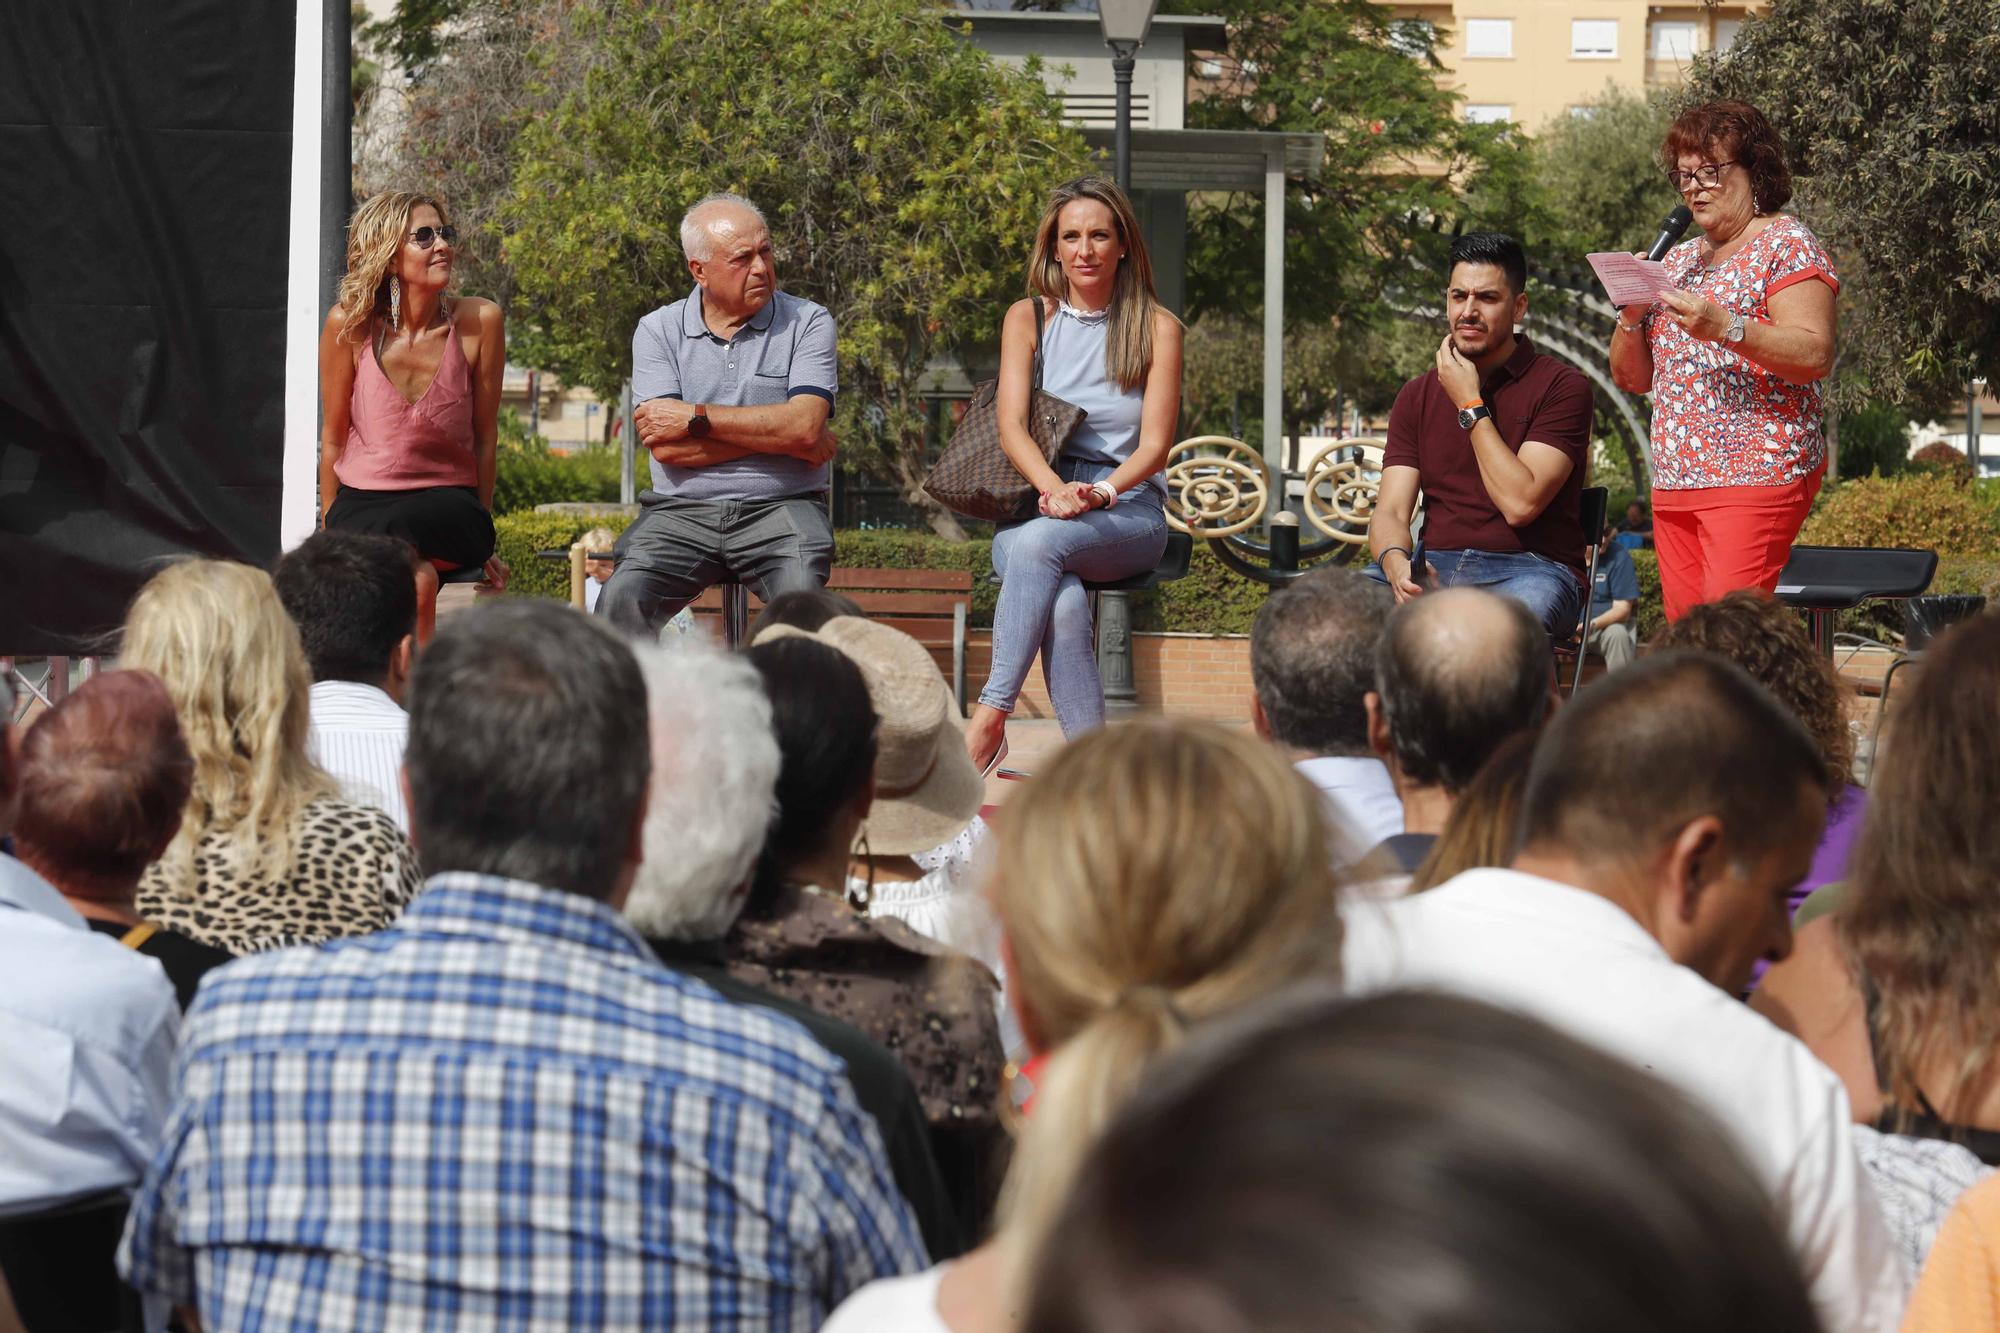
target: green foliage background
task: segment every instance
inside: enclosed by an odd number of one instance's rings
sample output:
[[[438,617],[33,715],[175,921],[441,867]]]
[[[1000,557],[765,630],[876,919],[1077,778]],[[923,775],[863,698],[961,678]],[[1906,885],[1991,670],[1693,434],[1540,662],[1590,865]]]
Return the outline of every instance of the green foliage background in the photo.
[[[682,212],[704,194],[729,189],[755,199],[770,220],[781,284],[830,308],[838,325],[841,381],[835,428],[846,457],[890,478],[946,533],[959,533],[956,521],[922,497],[926,440],[923,394],[935,388],[934,357],[993,343],[1008,301],[1022,290],[1026,254],[1049,188],[1084,169],[1087,153],[1032,61],[1025,70],[996,63],[952,31],[940,6],[921,0],[855,0],[837,7],[801,0],[680,0],[669,6],[634,0],[608,0],[575,16],[597,58],[580,87],[520,128],[512,190],[500,208],[505,256],[518,284],[516,344],[522,356],[609,400],[629,370],[631,331],[643,315],[691,289],[677,231]]]
[[[1965,376],[2000,372],[2000,5],[1980,0],[1779,0],[1763,16],[1744,24],[1733,48],[1722,57],[1699,60],[1685,102],[1737,96],[1764,110],[1785,139],[1800,215],[1832,251],[1845,283],[1835,403],[1845,407],[1869,397],[1935,408],[1957,393]]]

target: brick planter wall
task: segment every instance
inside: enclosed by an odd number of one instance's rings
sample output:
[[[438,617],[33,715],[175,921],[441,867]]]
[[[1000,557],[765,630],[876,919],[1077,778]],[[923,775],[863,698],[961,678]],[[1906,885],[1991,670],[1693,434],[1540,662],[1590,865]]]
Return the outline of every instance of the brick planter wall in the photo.
[[[1133,636],[1134,675],[1141,711],[1242,722],[1250,720],[1252,692],[1248,636],[1219,636],[1177,633],[1138,633]],[[968,636],[967,659],[968,698],[974,701],[990,667],[990,631],[973,629]],[[1030,673],[1014,715],[1023,718],[1054,718],[1038,662]]]

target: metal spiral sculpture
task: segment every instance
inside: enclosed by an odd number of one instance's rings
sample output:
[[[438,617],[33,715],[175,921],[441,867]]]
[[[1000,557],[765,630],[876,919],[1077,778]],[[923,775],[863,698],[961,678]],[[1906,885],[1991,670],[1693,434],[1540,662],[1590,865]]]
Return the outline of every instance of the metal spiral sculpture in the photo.
[[[1344,564],[1365,551],[1367,531],[1380,484],[1384,441],[1372,438],[1341,441],[1316,454],[1303,474],[1285,472],[1283,484],[1301,479],[1304,516],[1323,536],[1301,545],[1298,517],[1285,507],[1283,494],[1274,512],[1271,472],[1262,457],[1243,442],[1226,436],[1206,435],[1183,440],[1170,451],[1164,477],[1168,491],[1167,519],[1174,529],[1208,541],[1215,555],[1238,574],[1270,585],[1286,584],[1301,575],[1301,564],[1327,557]],[[1261,523],[1268,511],[1272,514],[1268,541],[1244,535]]]

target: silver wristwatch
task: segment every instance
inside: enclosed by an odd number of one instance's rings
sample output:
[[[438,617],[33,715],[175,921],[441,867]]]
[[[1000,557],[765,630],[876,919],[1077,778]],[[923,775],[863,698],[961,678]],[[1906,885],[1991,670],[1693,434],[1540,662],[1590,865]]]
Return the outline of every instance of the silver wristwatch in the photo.
[[[1723,339],[1730,344],[1739,344],[1744,340],[1746,329],[1746,314],[1739,312],[1732,314]]]

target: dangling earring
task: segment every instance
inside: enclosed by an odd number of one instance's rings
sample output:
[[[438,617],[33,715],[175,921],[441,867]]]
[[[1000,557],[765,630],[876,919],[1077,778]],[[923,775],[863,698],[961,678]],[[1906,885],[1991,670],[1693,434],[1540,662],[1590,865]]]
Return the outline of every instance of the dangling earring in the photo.
[[[867,875],[865,884],[858,894],[854,891],[851,874],[844,894],[852,904],[865,913],[871,901],[875,879],[875,871],[868,839],[867,826],[865,817],[857,833],[858,850],[851,850],[851,858],[859,858],[867,865]]]
[[[390,279],[390,312],[389,317],[391,330],[400,330],[400,278],[392,275]]]

